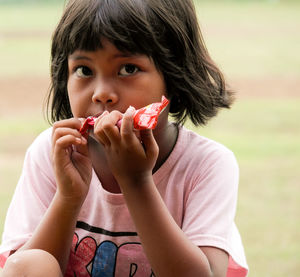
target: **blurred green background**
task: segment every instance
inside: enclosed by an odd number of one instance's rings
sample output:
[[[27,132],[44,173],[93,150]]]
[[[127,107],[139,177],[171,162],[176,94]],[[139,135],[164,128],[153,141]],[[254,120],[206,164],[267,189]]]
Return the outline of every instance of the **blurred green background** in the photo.
[[[196,4],[204,37],[211,55],[224,72],[231,86],[237,93],[237,101],[231,110],[223,111],[205,127],[196,129],[187,122],[187,127],[195,129],[199,133],[223,143],[234,151],[240,166],[240,186],[236,220],[242,236],[250,269],[250,276],[259,277],[299,276],[300,268],[300,175],[299,171],[300,163],[300,7],[299,1],[270,0],[262,1],[204,1],[198,0]],[[48,127],[44,118],[43,109],[44,98],[49,88],[49,56],[51,35],[64,6],[64,1],[34,1],[0,0],[0,172],[0,233],[2,233],[6,211],[20,174],[26,149],[39,132]]]

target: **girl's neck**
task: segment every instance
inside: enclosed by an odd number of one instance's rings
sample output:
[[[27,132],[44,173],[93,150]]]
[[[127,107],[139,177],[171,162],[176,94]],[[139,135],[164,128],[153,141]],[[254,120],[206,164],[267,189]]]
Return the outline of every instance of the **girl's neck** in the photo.
[[[163,131],[162,129],[155,129],[154,132],[154,136],[159,147],[159,154],[157,160],[157,161],[153,170],[153,173],[157,171],[167,159],[171,153],[176,143],[178,135],[178,125],[174,123],[169,123],[169,122],[163,127]]]

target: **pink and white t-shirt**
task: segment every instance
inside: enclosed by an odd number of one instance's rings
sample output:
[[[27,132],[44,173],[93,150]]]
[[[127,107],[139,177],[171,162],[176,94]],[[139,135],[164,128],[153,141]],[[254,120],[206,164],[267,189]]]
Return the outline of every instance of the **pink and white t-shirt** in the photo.
[[[167,207],[175,220],[190,240],[197,246],[211,246],[225,250],[230,256],[227,277],[241,277],[247,275],[248,270],[243,247],[239,233],[234,221],[237,199],[239,172],[236,160],[232,152],[222,145],[192,132],[183,127],[180,127],[177,143],[169,157],[153,176],[156,185]],[[79,215],[73,239],[68,267],[65,276],[93,276],[122,277],[127,276],[150,277],[154,275],[145,255],[134,225],[122,194],[114,194],[104,190],[94,171],[93,173],[89,192]],[[2,252],[2,265],[5,259],[5,253],[19,248],[30,238],[49,206],[56,191],[56,184],[51,161],[51,128],[42,133],[29,148],[26,154],[23,170],[7,214],[0,252],[0,262]]]

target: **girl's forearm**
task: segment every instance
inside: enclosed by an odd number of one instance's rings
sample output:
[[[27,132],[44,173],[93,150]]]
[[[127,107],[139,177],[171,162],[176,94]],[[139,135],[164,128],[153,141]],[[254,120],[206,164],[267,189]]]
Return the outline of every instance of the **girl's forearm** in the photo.
[[[160,277],[177,276],[193,277],[212,276],[209,261],[203,252],[187,238],[180,228],[176,223],[169,212],[162,199],[151,178],[147,183],[125,186],[122,187],[122,191],[126,200],[130,212],[135,224],[145,252],[156,276]]]
[[[69,257],[69,253],[72,241],[77,219],[78,215],[81,205],[76,205],[72,203],[66,199],[62,199],[57,192],[54,197],[50,206],[33,234],[32,238],[27,241],[19,250],[20,251],[28,249],[41,249],[46,251],[52,254],[56,258],[60,265],[62,272],[64,272],[66,268]]]

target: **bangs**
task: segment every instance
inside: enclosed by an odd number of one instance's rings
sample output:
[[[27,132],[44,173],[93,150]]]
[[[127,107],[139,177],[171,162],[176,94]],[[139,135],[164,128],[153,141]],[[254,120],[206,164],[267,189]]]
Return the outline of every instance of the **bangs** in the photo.
[[[105,38],[115,45],[120,51],[134,53],[144,54],[148,56],[152,56],[154,36],[153,27],[148,21],[149,17],[147,13],[144,1],[110,0],[94,0],[88,1],[84,0],[82,1],[71,1],[65,10],[73,11],[69,13],[66,12],[66,16],[64,24],[65,28],[64,34],[68,33],[68,38],[64,47],[70,56],[76,50],[94,51],[102,47],[101,39]]]

